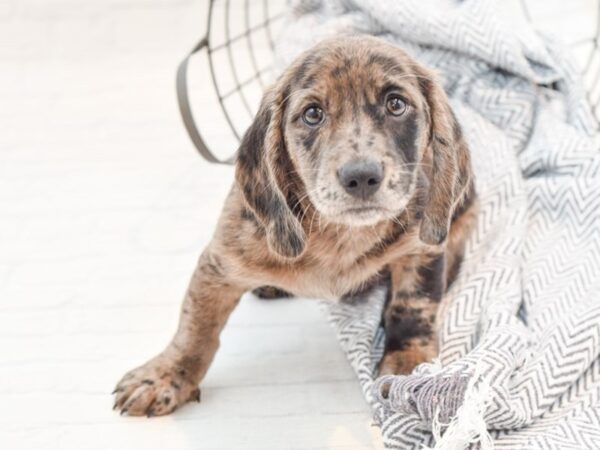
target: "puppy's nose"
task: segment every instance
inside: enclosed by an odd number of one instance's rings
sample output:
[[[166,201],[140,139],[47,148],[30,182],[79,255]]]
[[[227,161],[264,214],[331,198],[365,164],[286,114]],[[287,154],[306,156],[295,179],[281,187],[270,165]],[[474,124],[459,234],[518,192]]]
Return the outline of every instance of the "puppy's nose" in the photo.
[[[340,167],[337,172],[338,178],[341,184],[348,193],[356,198],[366,199],[374,194],[380,187],[383,176],[383,168],[381,164],[374,161],[359,160],[347,163]]]

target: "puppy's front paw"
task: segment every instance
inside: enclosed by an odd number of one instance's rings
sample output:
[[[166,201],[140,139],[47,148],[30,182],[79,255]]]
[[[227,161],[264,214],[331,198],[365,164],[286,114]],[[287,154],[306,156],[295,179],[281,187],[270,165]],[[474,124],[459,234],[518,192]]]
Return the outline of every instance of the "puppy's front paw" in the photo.
[[[191,380],[191,374],[187,373],[186,369],[179,367],[167,358],[160,356],[127,373],[121,380],[113,392],[116,396],[113,409],[120,409],[122,414],[126,413],[131,416],[138,416],[145,415],[149,417],[168,414],[172,412],[179,406],[191,400],[200,401],[200,391],[196,383]]]
[[[434,343],[430,341],[423,342],[415,340],[410,340],[402,350],[394,350],[385,352],[378,366],[378,375],[409,375],[417,365],[432,360],[436,354],[436,349]]]
[[[378,367],[378,376],[389,375],[408,375],[417,364],[415,361],[409,360],[403,352],[399,351],[395,351],[386,353],[381,360]]]

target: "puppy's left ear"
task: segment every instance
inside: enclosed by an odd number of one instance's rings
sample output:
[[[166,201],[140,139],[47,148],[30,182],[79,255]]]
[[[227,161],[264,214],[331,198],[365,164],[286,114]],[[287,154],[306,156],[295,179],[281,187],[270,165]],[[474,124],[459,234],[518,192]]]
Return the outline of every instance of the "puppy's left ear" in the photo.
[[[283,120],[287,91],[285,84],[281,82],[266,92],[254,121],[242,139],[236,163],[236,180],[246,204],[252,211],[265,230],[268,245],[271,251],[285,258],[295,258],[301,255],[305,248],[306,236],[301,224],[288,203],[287,190],[290,184],[289,175],[291,162],[288,155],[283,134]]]
[[[472,186],[471,168],[469,151],[456,118],[450,107],[447,96],[442,87],[437,81],[432,73],[423,69],[418,79],[420,88],[426,100],[429,111],[429,118],[430,124],[428,146],[424,158],[429,164],[429,190],[426,204],[423,213],[423,218],[420,229],[420,239],[427,244],[436,245],[443,243],[448,235],[451,220],[455,207],[461,202]]]

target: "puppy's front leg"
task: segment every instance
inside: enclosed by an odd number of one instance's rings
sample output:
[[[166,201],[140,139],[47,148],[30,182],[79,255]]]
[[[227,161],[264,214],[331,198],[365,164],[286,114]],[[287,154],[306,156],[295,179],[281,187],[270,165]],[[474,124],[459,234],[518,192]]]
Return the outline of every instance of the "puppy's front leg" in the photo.
[[[379,367],[379,375],[392,374],[408,374],[419,364],[430,360],[437,355],[437,339],[434,327],[436,315],[441,298],[446,286],[445,275],[445,254],[407,257],[391,266],[391,279],[390,296],[384,312],[385,345],[384,354]]]
[[[244,289],[236,286],[228,276],[219,257],[208,248],[202,255],[192,278],[181,309],[179,325],[176,334],[165,350],[145,364],[127,373],[118,384],[115,390],[116,397],[114,408],[130,415],[163,415],[172,412],[179,406],[191,400],[199,400],[200,396],[198,385],[207,371],[219,344],[219,335],[229,316],[237,304]]]

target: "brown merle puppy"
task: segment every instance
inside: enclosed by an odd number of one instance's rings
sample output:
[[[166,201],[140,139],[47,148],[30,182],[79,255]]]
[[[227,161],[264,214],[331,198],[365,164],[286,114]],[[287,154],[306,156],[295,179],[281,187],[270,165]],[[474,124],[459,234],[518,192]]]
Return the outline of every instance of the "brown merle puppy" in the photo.
[[[207,371],[219,345],[219,334],[243,293],[261,286],[271,286],[298,295],[336,299],[360,291],[381,274],[389,274],[391,289],[383,320],[386,332],[385,353],[380,365],[380,373],[407,373],[436,354],[434,323],[441,297],[459,268],[465,240],[475,221],[477,203],[471,173],[469,153],[446,96],[430,72],[398,48],[375,38],[363,36],[327,40],[299,57],[266,93],[259,111],[240,146],[236,170],[236,181],[227,199],[214,238],[201,255],[182,306],[179,328],[170,344],[159,355],[125,375],[117,386],[115,407],[131,415],[160,415],[172,412],[176,407],[199,396],[198,385]]]

